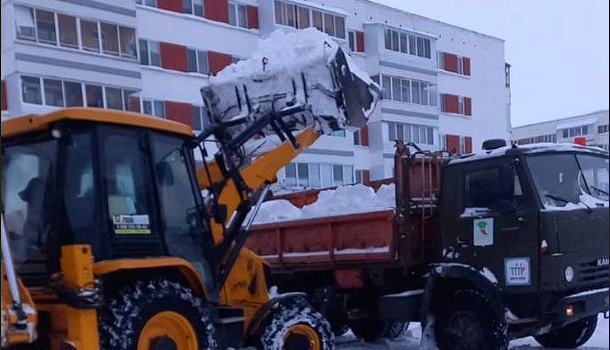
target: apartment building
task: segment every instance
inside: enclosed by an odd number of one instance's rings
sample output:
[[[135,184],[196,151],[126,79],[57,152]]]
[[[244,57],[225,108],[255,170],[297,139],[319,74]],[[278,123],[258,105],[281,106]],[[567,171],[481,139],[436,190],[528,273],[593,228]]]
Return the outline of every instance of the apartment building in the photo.
[[[204,109],[199,90],[205,80],[231,63],[247,57],[257,48],[258,40],[279,29],[287,31],[313,26],[333,37],[383,88],[383,99],[366,128],[356,132],[340,132],[324,137],[277,175],[287,187],[321,187],[365,181],[392,176],[393,140],[413,141],[426,150],[448,150],[455,153],[467,153],[477,150],[484,139],[493,137],[510,138],[510,66],[505,62],[503,40],[365,0],[47,0],[2,0],[2,119],[32,113],[41,113],[63,107],[86,106],[131,110],[187,123],[197,130],[205,128]]]
[[[520,126],[512,128],[512,140],[520,144],[526,144],[542,142],[555,142],[559,143],[568,142],[572,143],[574,142],[602,148],[608,151],[609,147],[609,110],[601,110],[595,112],[548,121]]]

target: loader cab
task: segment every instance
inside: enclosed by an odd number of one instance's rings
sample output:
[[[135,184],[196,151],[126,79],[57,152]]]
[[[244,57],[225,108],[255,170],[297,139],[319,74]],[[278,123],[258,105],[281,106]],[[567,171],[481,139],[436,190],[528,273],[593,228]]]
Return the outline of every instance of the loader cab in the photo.
[[[61,245],[90,244],[96,261],[130,258],[169,256],[181,257],[191,262],[205,281],[212,281],[213,258],[210,253],[212,242],[200,193],[197,186],[192,149],[188,145],[193,136],[189,132],[175,133],[166,130],[90,120],[59,119],[49,123],[47,127],[37,131],[2,137],[2,201],[19,273],[28,285],[44,285],[52,273],[58,272]]]
[[[466,264],[485,271],[484,276],[502,292],[504,301],[518,317],[539,317],[552,303],[552,292],[569,291],[576,293],[586,288],[607,286],[608,226],[608,152],[572,145],[554,145],[542,144],[523,147],[501,147],[450,160],[444,167],[441,195],[441,235],[446,261]],[[570,272],[575,271],[576,276],[567,276],[568,265]],[[597,266],[598,259],[607,265]]]

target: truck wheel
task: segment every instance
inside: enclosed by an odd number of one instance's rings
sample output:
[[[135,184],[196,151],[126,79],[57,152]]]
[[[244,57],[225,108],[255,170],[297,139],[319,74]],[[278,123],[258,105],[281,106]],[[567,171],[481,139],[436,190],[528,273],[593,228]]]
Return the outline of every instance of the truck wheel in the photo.
[[[209,312],[202,301],[193,295],[191,290],[177,283],[162,279],[155,279],[147,281],[138,281],[130,285],[112,297],[101,311],[99,317],[100,345],[102,350],[211,350],[215,349],[214,329],[209,316]]]
[[[304,298],[298,297],[281,300],[276,309],[264,324],[261,330],[260,341],[260,346],[262,350],[334,350],[334,335],[328,322],[319,312],[315,311],[309,303]]]
[[[490,302],[480,292],[473,290],[461,290],[453,294],[452,298],[445,308],[439,311],[436,316],[437,320],[435,327],[436,339],[440,350],[506,350],[508,346],[507,326],[505,320],[497,316]]]
[[[409,326],[409,322],[399,321],[393,321],[386,324],[383,331],[382,337],[389,339],[397,339],[403,336],[406,332]]]
[[[348,324],[350,328],[356,337],[362,339],[366,342],[374,342],[381,338],[384,333],[385,329],[383,324],[379,319],[367,317],[362,319],[350,320]]]
[[[598,320],[597,319],[597,315],[583,319],[555,329],[548,333],[534,337],[538,343],[545,347],[570,349],[574,349],[586,343],[592,336],[596,328]]]

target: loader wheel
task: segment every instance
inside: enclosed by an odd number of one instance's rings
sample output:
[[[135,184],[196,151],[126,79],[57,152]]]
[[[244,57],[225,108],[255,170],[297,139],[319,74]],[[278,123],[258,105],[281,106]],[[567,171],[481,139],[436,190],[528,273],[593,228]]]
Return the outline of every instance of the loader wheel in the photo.
[[[295,297],[280,301],[276,309],[262,326],[260,336],[260,343],[259,345],[262,350],[334,350],[334,335],[328,322],[319,312],[315,311],[309,303],[303,297]]]
[[[147,281],[138,281],[128,286],[112,297],[101,311],[99,321],[101,350],[215,350],[214,330],[209,316],[209,312],[205,305],[199,298],[195,297],[190,289],[177,283],[162,279],[155,279]]]
[[[497,316],[490,302],[480,292],[468,289],[455,292],[447,306],[438,312],[435,327],[436,338],[439,350],[506,350],[508,346],[508,338],[506,321]]]
[[[546,347],[566,349],[574,349],[586,343],[592,337],[597,325],[597,315],[568,324],[568,325],[554,329],[550,332],[542,335],[534,336],[537,342]]]
[[[398,339],[404,336],[408,329],[410,323],[405,321],[393,321],[391,322],[387,322],[385,325],[382,336],[384,338],[393,340]]]

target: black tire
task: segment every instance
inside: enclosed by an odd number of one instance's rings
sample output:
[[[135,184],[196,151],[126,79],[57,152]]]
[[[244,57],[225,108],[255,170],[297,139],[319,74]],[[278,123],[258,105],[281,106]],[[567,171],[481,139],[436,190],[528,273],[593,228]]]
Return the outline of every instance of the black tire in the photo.
[[[474,290],[460,290],[453,294],[449,302],[436,316],[436,322],[434,327],[437,343],[440,350],[506,350],[508,346],[508,337],[507,326],[504,318],[498,316],[491,304],[482,293]]]
[[[178,283],[162,279],[154,279],[146,281],[138,281],[126,287],[115,295],[110,297],[105,307],[101,310],[99,318],[100,340],[100,350],[136,350],[138,338],[146,323],[161,312],[170,311],[178,314],[185,318],[192,327],[197,337],[198,349],[203,350],[215,350],[214,328],[210,318],[209,311],[202,300],[193,295],[192,291]],[[167,338],[163,337],[157,342],[167,342]]]
[[[374,342],[380,339],[384,333],[385,329],[385,325],[377,318],[368,317],[362,319],[350,320],[348,324],[355,336],[367,342]]]
[[[598,320],[597,315],[595,315],[566,325],[562,327],[556,328],[550,332],[542,335],[535,336],[536,341],[545,347],[568,349],[574,349],[586,343],[593,335],[597,325]]]
[[[294,339],[289,338],[284,345],[284,338],[293,326],[305,326],[314,331],[319,340],[319,350],[334,350],[334,336],[329,323],[322,314],[314,310],[310,303],[304,297],[293,297],[281,301],[273,312],[262,325],[259,334],[257,345],[260,350],[309,350],[309,344],[304,344],[303,339],[294,338]]]
[[[409,322],[401,321],[393,321],[385,324],[382,336],[384,338],[393,340],[398,339],[404,336],[409,326]]]

